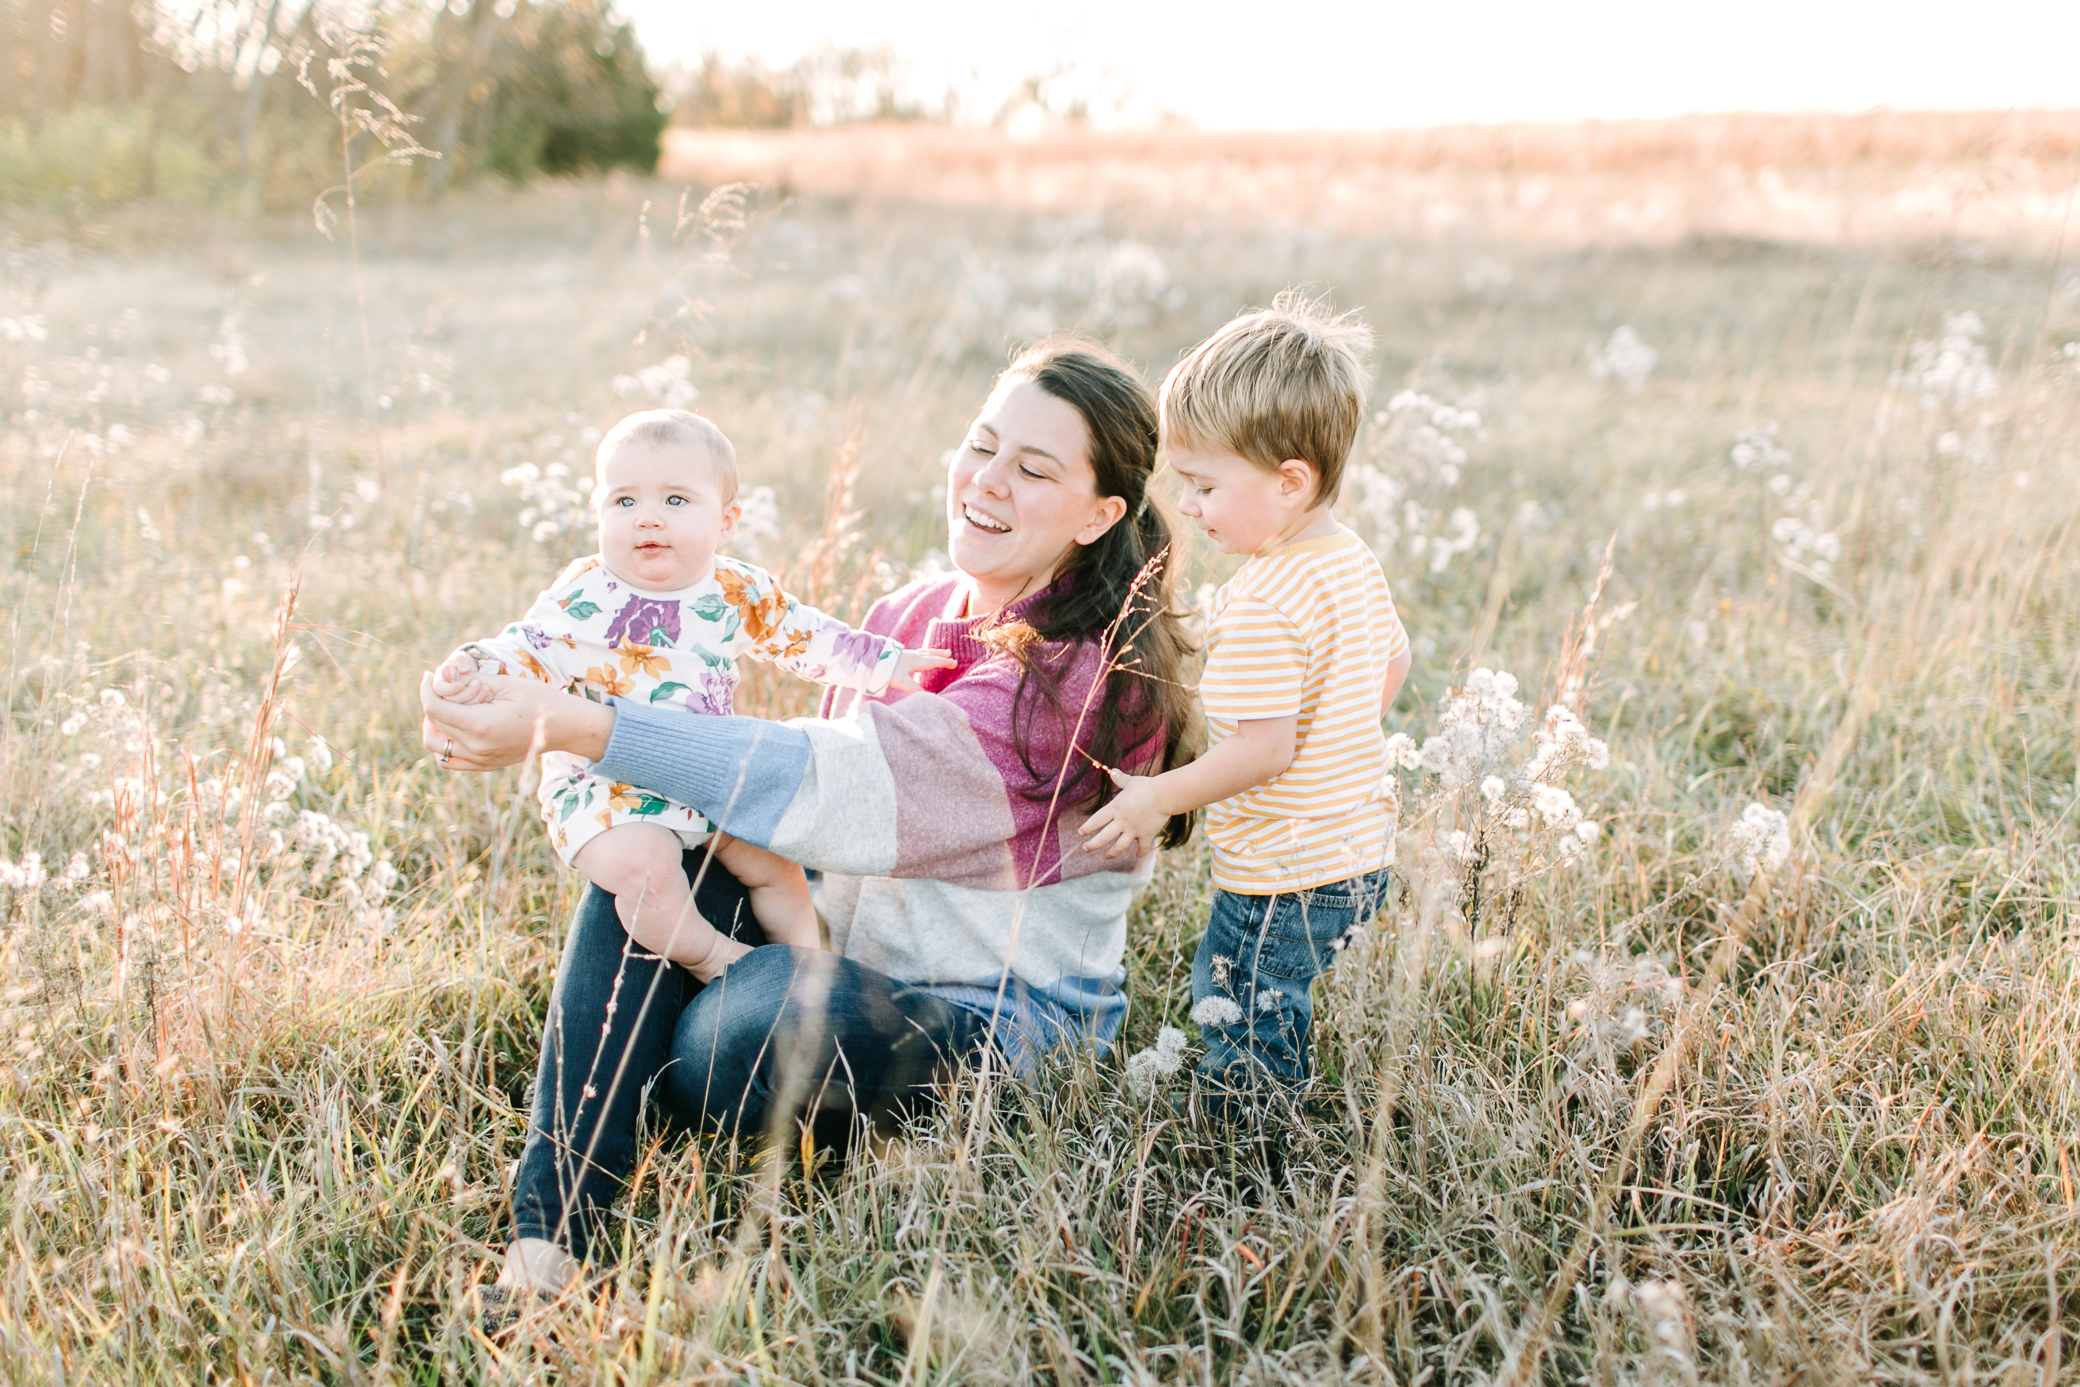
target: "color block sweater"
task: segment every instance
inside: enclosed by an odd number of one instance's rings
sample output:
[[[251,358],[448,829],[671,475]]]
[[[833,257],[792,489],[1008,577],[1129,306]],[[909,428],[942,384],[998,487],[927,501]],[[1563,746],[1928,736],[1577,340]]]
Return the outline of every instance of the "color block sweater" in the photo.
[[[1097,646],[1034,645],[1027,659],[1068,658],[1060,689],[1064,714],[1052,717],[1033,695],[1013,711],[1021,667],[977,638],[989,619],[965,617],[967,580],[957,577],[916,582],[875,604],[860,629],[916,647],[947,648],[957,663],[918,675],[921,695],[828,690],[822,718],[771,722],[739,717],[693,717],[616,700],[618,720],[597,772],[695,806],[727,832],[826,874],[822,901],[835,952],[987,1014],[1002,982],[1008,1004],[999,1018],[999,1039],[1021,1069],[1052,1043],[1087,1038],[1106,1047],[1124,1018],[1123,967],[1126,910],[1153,867],[1083,852],[1077,829],[1088,816],[1068,803],[1092,790],[1096,773],[1078,747],[1089,739],[1086,703],[1102,673]],[[1022,759],[1012,739],[1015,715],[1024,725],[1028,755]],[[1004,615],[1014,619],[1045,594],[1017,603]]]

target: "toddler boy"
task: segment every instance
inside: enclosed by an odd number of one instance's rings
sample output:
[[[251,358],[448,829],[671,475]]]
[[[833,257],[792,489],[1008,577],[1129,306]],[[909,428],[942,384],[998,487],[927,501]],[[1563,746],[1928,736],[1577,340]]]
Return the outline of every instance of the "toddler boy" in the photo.
[[[1152,778],[1111,772],[1122,792],[1082,827],[1094,852],[1150,851],[1168,816],[1204,807],[1214,858],[1215,903],[1193,967],[1193,1015],[1206,1045],[1198,1073],[1213,1106],[1225,1111],[1238,1099],[1298,1095],[1310,1079],[1311,983],[1379,910],[1399,812],[1380,723],[1410,668],[1409,646],[1377,557],[1332,514],[1343,470],[1362,418],[1371,332],[1355,319],[1288,290],[1267,309],[1239,316],[1184,356],[1162,384],[1161,427],[1168,463],[1184,483],[1178,506],[1221,551],[1250,558],[1216,594],[1201,689],[1212,745],[1197,761]]]

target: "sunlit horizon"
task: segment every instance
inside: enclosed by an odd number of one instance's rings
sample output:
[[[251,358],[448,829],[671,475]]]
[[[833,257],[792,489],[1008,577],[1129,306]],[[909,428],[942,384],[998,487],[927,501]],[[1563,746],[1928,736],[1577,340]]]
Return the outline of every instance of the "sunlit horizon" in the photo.
[[[823,49],[882,50],[895,55],[904,99],[920,109],[979,124],[1004,115],[1029,79],[1040,79],[1050,108],[1080,107],[1096,125],[1134,127],[1179,120],[1211,130],[1408,127],[1461,123],[1665,117],[1696,113],[2050,108],[2080,106],[2080,5],[2008,0],[1975,7],[1967,25],[1954,4],[1761,1],[1731,19],[1724,11],[1619,0],[1562,8],[1521,0],[1365,9],[1305,0],[1277,8],[1209,5],[1180,25],[1173,8],[1141,0],[1069,0],[1040,15],[926,0],[891,8],[812,0],[777,11],[758,7],[687,7],[675,0],[621,0],[655,66],[697,65],[705,53],[779,69]]]

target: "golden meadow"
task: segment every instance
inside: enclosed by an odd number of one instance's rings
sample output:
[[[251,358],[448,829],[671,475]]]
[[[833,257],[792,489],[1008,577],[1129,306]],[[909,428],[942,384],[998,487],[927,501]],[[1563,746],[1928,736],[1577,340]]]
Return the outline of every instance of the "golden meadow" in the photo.
[[[935,129],[672,136],[663,173],[362,205],[349,229],[134,206],[97,216],[9,216],[0,293],[0,578],[7,637],[0,803],[7,1062],[0,1066],[0,1370],[19,1382],[2047,1382],[2080,1380],[2080,1213],[2075,1207],[2080,693],[2080,273],[2072,254],[2075,121],[2053,116],[1738,120],[1363,137],[1051,136],[1034,143]],[[1013,343],[1059,327],[1099,333],[1155,376],[1204,332],[1291,284],[1363,310],[1379,334],[1375,396],[1344,518],[1379,547],[1419,654],[1389,727],[1423,741],[1476,667],[1514,672],[1528,703],[1580,675],[1576,705],[1611,761],[1568,782],[1599,840],[1481,903],[1410,889],[1324,984],[1310,1120],[1272,1149],[1194,1132],[1129,1083],[1124,1061],[1184,1017],[1208,871],[1197,848],[1171,854],[1132,922],[1128,1043],[1028,1086],[966,1085],[942,1114],[843,1166],[660,1137],[644,1160],[609,1275],[584,1301],[487,1340],[466,1291],[493,1274],[541,1015],[574,888],[544,848],[525,777],[439,774],[416,745],[415,676],[466,635],[497,628],[587,541],[576,503],[598,432],[631,407],[692,402],[733,434],[757,502],[750,544],[803,595],[851,618],[943,546],[939,466]],[[746,711],[802,714],[814,690],[753,669]],[[1405,861],[1434,861],[1451,805],[1409,824]],[[1185,588],[1221,577],[1219,557],[1192,550]]]

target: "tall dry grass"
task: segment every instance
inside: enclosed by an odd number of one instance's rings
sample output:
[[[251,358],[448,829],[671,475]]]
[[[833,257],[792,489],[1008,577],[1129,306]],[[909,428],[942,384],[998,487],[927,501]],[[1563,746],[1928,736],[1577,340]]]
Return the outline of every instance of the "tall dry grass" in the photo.
[[[362,214],[377,441],[346,254],[291,226],[225,224],[109,250],[18,237],[5,259],[0,527],[8,654],[0,776],[8,1059],[0,1069],[1,1363],[16,1381],[1450,1381],[2073,1381],[2075,1352],[2076,738],[2080,738],[2080,458],[2080,278],[2036,240],[1696,240],[1316,234],[1249,220],[751,197],[678,209],[677,189],[610,182]],[[1380,328],[1379,392],[1347,518],[1382,548],[1419,657],[1393,725],[1422,738],[1473,662],[1552,680],[1606,551],[1614,566],[1579,704],[1612,764],[1569,781],[1602,841],[1470,923],[1423,876],[1324,984],[1316,1035],[1323,1080],[1306,1122],[1273,1143],[1209,1138],[1135,1095],[1119,1061],[1184,1019],[1208,876],[1197,848],[1170,855],[1133,919],[1123,1055],[1069,1061],[1039,1085],[983,1084],[891,1146],[812,1173],[740,1150],[659,1139],[643,1160],[605,1286],[497,1344],[477,1333],[465,1292],[493,1271],[541,1012],[573,890],[544,848],[520,779],[439,775],[416,747],[411,684],[458,637],[503,623],[584,539],[558,529],[554,466],[583,471],[589,435],[635,404],[696,388],[780,518],[762,556],[847,615],[941,544],[936,470],[1012,339],[1058,325],[1101,329],[1153,372],[1233,311],[1295,281],[1327,287]],[[1743,862],[1728,832],[1750,802],[1796,813],[1782,865]],[[760,675],[746,705],[774,716],[807,709],[814,690]]]

